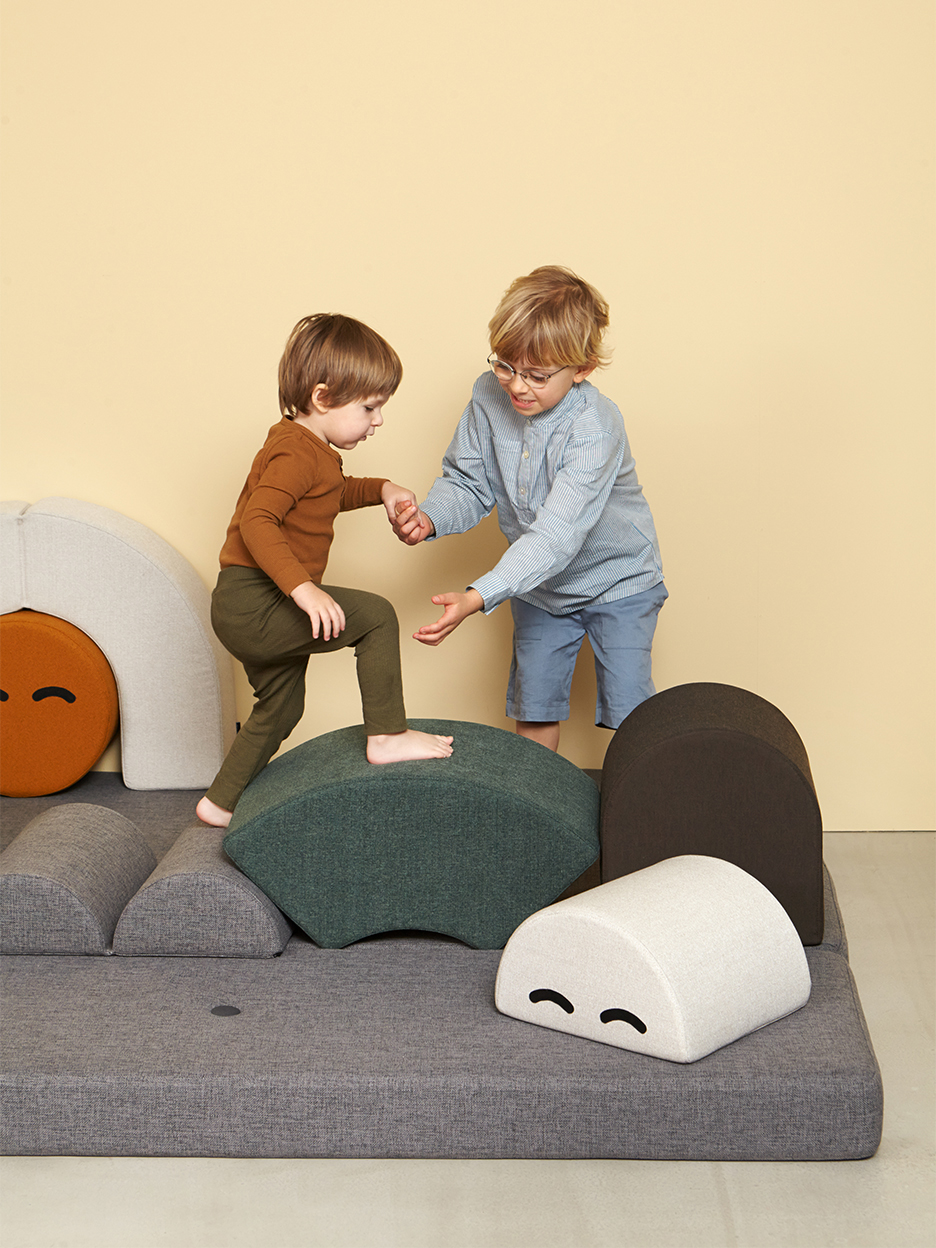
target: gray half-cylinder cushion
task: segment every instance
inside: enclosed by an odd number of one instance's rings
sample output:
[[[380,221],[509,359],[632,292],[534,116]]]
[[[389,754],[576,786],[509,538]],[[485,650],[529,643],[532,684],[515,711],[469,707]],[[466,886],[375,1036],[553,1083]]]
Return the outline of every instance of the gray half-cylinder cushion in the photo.
[[[231,863],[221,846],[225,831],[194,821],[184,831],[140,890],[131,898],[119,920],[114,936],[113,952],[118,955],[264,958],[279,955],[292,934],[291,925],[269,898]]]
[[[108,954],[117,921],[125,905],[156,865],[156,858],[133,823],[113,810],[85,803],[69,803],[51,808],[35,818],[0,856],[0,950],[7,954]]]

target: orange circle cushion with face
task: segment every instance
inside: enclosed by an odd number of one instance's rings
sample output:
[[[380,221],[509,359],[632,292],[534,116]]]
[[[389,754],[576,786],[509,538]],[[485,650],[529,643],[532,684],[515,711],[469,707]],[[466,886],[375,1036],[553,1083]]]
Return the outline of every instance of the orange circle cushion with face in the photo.
[[[77,782],[96,764],[115,733],[118,717],[118,695],[115,677],[103,653],[89,637],[67,621],[41,613],[24,610],[0,616],[0,791],[4,796],[27,797],[56,793]]]

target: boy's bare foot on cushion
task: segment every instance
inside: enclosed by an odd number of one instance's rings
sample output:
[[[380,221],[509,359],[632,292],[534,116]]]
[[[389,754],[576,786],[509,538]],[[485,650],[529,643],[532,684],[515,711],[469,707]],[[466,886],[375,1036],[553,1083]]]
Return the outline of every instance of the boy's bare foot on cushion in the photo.
[[[199,819],[210,826],[225,828],[229,825],[233,813],[220,807],[205,796],[199,802],[196,807],[196,814]]]
[[[373,735],[367,737],[366,755],[369,762],[379,764],[401,761],[449,757],[453,751],[452,747],[453,737],[430,734],[412,729],[408,729],[400,733]]]

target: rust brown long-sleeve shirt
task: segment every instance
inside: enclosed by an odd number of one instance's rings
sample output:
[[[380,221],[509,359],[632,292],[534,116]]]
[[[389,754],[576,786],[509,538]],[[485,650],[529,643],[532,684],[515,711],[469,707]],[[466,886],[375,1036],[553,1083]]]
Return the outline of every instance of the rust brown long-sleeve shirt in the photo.
[[[386,479],[345,477],[342,472],[342,460],[337,451],[303,426],[285,417],[268,431],[267,439],[255,458],[239,498],[220,555],[221,567],[238,566],[262,569],[286,595],[307,579],[321,584],[334,534],[334,521],[338,512],[381,503],[380,491]]]

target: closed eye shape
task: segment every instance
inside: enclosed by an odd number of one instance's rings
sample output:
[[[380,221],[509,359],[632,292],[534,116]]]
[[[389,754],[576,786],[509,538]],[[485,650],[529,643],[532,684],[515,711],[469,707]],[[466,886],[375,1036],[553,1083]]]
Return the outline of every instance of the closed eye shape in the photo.
[[[529,998],[532,1003],[538,1003],[542,1001],[550,1001],[560,1006],[563,1010],[569,1014],[574,1013],[574,1008],[571,1002],[561,994],[551,989],[537,989],[529,993]]]
[[[49,697],[59,697],[70,703],[76,702],[76,696],[71,692],[63,687],[55,686],[50,686],[37,689],[32,696],[33,700],[37,702]]]
[[[647,1033],[647,1025],[638,1017],[629,1011],[619,1008],[611,1008],[601,1012],[599,1017],[602,1023],[608,1023],[614,1021],[622,1021],[631,1025],[641,1034]]]

